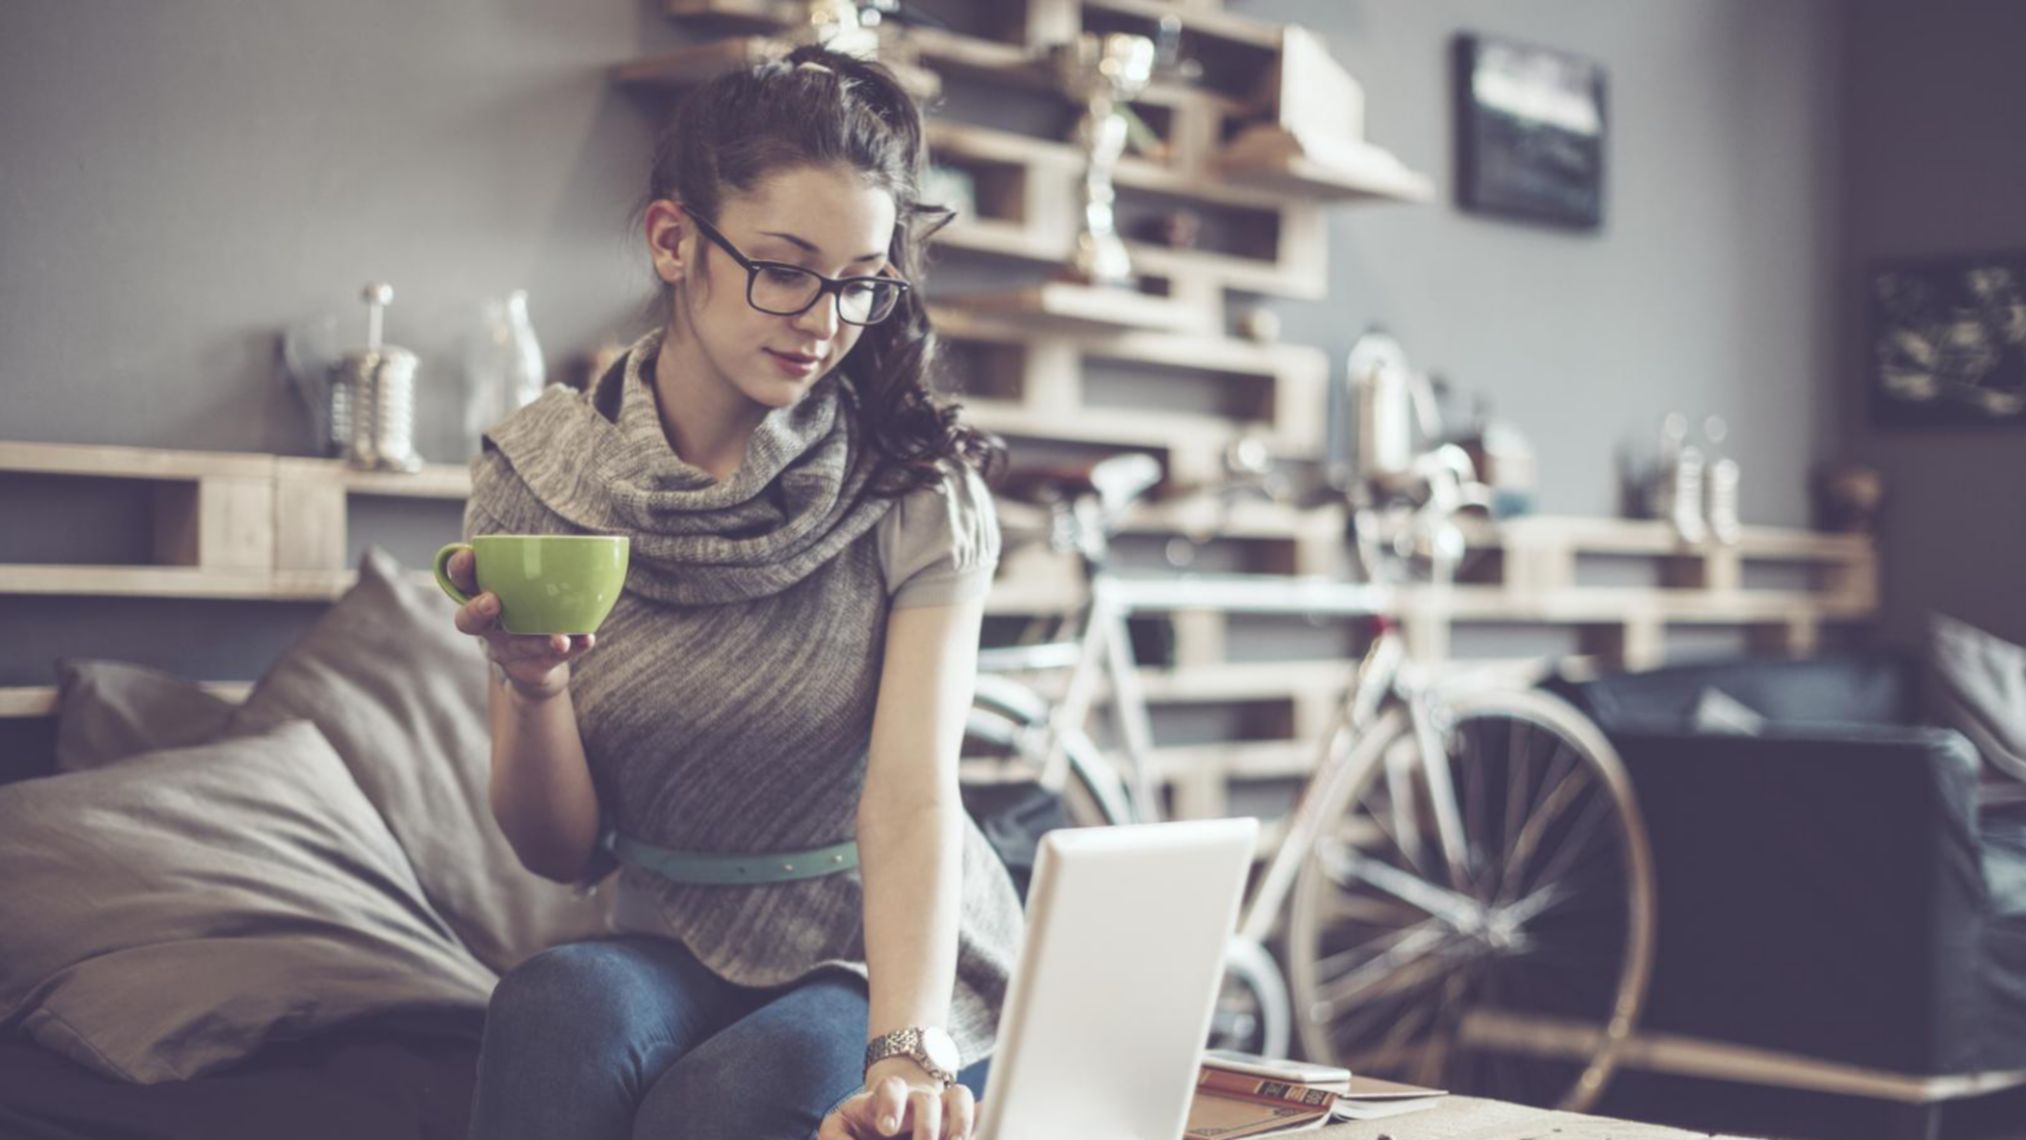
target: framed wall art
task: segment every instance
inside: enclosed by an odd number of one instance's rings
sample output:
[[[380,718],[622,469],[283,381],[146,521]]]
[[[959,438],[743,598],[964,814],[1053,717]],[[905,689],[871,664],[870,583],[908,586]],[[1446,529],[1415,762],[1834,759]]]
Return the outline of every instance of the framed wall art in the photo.
[[[1458,204],[1471,211],[1582,229],[1596,229],[1602,223],[1606,124],[1604,71],[1600,64],[1569,53],[1466,33],[1455,41]]]
[[[2026,251],[1962,256],[1888,260],[1876,263],[1869,274],[1869,384],[1872,423],[1881,428],[2026,426]]]

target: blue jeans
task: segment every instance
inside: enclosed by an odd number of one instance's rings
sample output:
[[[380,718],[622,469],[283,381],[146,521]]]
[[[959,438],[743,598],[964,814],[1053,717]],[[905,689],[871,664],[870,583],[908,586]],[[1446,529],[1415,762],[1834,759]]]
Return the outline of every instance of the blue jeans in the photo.
[[[860,1088],[869,1012],[864,983],[853,975],[829,971],[776,990],[740,987],[719,979],[674,940],[627,937],[561,945],[530,958],[503,976],[491,999],[484,1031],[471,1131],[472,1140],[569,1137],[573,1140],[808,1140],[826,1114]],[[960,1080],[982,1097],[988,1061],[980,1061],[960,1073]]]

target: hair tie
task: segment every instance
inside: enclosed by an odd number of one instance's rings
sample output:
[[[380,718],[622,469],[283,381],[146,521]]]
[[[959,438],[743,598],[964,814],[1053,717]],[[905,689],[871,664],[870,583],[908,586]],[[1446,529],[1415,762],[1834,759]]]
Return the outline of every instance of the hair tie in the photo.
[[[826,65],[818,62],[805,60],[796,65],[795,71],[811,70],[827,74],[834,74],[833,70]]]

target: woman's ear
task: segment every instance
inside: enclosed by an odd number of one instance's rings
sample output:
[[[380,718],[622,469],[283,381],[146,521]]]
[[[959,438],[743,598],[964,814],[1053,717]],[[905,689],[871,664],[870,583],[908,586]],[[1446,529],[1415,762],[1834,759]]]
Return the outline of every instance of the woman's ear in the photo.
[[[682,280],[686,271],[686,260],[683,242],[689,231],[687,219],[680,206],[668,200],[659,200],[649,206],[645,222],[646,234],[652,261],[657,274],[665,283],[674,284]]]

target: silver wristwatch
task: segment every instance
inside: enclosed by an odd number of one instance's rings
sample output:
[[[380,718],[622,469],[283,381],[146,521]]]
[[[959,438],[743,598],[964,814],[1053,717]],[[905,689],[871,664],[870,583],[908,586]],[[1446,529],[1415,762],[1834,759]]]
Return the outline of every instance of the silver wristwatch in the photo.
[[[927,1074],[946,1088],[956,1082],[961,1061],[955,1042],[945,1030],[932,1026],[906,1028],[885,1034],[872,1040],[866,1048],[864,1067],[869,1071],[873,1064],[888,1057],[901,1056],[909,1058]]]

